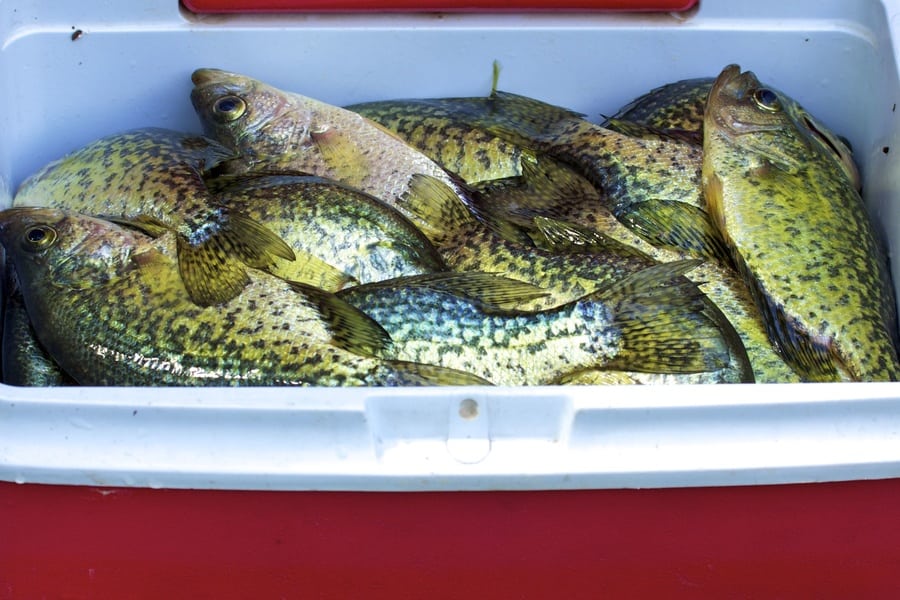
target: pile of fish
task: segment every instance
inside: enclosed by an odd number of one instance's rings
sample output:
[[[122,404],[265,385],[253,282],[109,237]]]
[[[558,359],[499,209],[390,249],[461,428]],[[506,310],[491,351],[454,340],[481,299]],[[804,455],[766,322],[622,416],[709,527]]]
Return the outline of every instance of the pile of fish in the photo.
[[[213,69],[195,70],[191,98],[205,135],[154,128],[138,129],[96,140],[48,165],[22,183],[10,208],[0,212],[0,239],[6,254],[2,381],[16,385],[293,385],[318,386],[623,384],[898,380],[896,305],[883,244],[876,237],[860,196],[860,179],[848,145],[786,95],[732,64],[715,77],[678,81],[648,92],[599,125],[565,108],[497,90],[485,97],[381,101],[339,108],[244,76]]]

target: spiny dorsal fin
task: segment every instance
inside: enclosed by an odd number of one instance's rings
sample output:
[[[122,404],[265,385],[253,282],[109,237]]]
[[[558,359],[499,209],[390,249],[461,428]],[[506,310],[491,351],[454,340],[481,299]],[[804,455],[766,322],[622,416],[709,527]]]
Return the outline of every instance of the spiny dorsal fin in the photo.
[[[424,174],[414,174],[410,179],[408,189],[400,199],[406,210],[407,214],[423,231],[429,239],[433,239],[433,235],[440,235],[444,232],[453,230],[458,228],[474,219],[473,215],[454,189],[445,182],[433,176]]]

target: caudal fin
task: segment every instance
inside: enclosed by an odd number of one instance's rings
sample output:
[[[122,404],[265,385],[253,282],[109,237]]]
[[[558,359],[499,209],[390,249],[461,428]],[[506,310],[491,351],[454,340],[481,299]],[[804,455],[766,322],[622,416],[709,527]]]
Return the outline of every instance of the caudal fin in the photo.
[[[614,325],[621,335],[618,354],[605,368],[629,371],[663,373],[693,373],[717,371],[728,366],[731,360],[731,353],[721,327],[708,315],[708,306],[705,296],[697,286],[682,275],[698,265],[700,261],[686,260],[652,266],[624,278],[606,289],[591,295],[593,299],[601,301],[611,312]]]

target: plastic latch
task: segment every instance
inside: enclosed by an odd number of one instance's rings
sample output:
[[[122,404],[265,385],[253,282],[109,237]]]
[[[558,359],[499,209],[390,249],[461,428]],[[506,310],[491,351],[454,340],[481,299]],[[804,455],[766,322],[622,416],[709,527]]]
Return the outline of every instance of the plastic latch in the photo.
[[[489,428],[489,418],[486,400],[479,401],[472,398],[466,398],[457,403],[450,403],[448,434],[446,445],[448,453],[458,462],[468,464],[478,463],[490,453],[491,447]]]

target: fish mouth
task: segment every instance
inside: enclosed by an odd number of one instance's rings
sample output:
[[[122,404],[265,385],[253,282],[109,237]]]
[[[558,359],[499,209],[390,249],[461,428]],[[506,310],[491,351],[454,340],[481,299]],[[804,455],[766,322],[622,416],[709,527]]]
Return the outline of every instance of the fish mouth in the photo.
[[[194,71],[191,76],[191,79],[194,85],[200,86],[223,81],[229,78],[236,77],[236,74],[224,70],[213,68],[199,68]]]
[[[735,136],[750,133],[779,130],[780,126],[776,124],[757,123],[743,120],[739,117],[738,111],[730,109],[746,101],[747,95],[759,89],[764,87],[752,71],[741,72],[740,65],[732,64],[724,68],[711,87],[707,101],[707,112],[720,130],[726,131]]]

